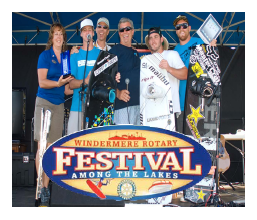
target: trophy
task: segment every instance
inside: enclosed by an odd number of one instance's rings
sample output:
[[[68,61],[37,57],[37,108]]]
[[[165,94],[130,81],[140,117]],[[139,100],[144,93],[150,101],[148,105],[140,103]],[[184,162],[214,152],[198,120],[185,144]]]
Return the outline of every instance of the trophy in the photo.
[[[67,51],[66,51],[62,53],[61,54],[61,60],[62,74],[64,79],[70,76],[71,74],[70,59],[70,53],[68,49]]]

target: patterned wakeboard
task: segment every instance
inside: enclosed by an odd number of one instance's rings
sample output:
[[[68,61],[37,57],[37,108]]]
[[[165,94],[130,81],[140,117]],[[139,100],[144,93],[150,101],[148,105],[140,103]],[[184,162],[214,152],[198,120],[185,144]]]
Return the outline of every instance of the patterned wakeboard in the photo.
[[[116,83],[115,77],[118,71],[118,57],[106,51],[101,51],[93,68],[91,71],[91,74],[88,86],[89,92],[89,96],[87,100],[86,107],[86,115],[85,119],[86,123],[86,127],[90,128],[94,127],[110,125],[115,124],[113,123],[114,115],[114,108],[115,102],[114,102],[116,95],[117,81]]]

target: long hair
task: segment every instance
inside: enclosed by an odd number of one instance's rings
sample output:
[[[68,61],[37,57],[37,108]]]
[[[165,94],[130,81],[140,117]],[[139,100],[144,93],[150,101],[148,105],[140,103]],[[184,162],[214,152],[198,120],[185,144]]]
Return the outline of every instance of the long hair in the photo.
[[[67,35],[65,30],[63,26],[59,23],[55,23],[51,25],[49,33],[48,41],[46,45],[46,50],[48,50],[53,46],[53,42],[52,41],[54,32],[56,28],[59,28],[62,32],[63,36],[63,40],[62,51],[63,52],[67,50],[67,42],[66,44],[67,39]]]

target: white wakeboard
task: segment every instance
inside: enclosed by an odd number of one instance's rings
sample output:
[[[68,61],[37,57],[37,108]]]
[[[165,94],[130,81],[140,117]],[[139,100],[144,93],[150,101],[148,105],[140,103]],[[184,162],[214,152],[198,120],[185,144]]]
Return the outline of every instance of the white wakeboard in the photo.
[[[165,69],[161,69],[159,66],[160,61],[163,59],[162,55],[158,53],[155,53],[150,55],[144,56],[141,61],[140,76],[140,121],[141,125],[166,129],[171,131],[175,131],[175,118],[173,110],[172,95],[172,89],[169,80],[169,73]]]

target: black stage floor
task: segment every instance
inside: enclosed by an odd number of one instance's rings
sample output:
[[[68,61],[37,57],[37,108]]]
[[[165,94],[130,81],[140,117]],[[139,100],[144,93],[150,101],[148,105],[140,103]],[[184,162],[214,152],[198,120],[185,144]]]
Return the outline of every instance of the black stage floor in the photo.
[[[35,192],[36,188],[37,187],[34,186],[30,187],[12,187],[12,207],[34,207],[35,205]],[[241,184],[236,184],[238,185],[233,185],[235,189],[234,191],[230,186],[226,185],[221,185],[219,190],[221,202],[222,201],[227,205],[233,201],[237,201],[237,203],[234,203],[234,206],[242,206],[242,202],[243,204],[245,200],[245,185]],[[172,204],[182,207],[190,207],[195,206],[195,204],[187,201],[185,202],[181,202],[180,199],[183,195],[179,192],[176,197],[172,199]],[[212,203],[210,206],[213,207]]]

